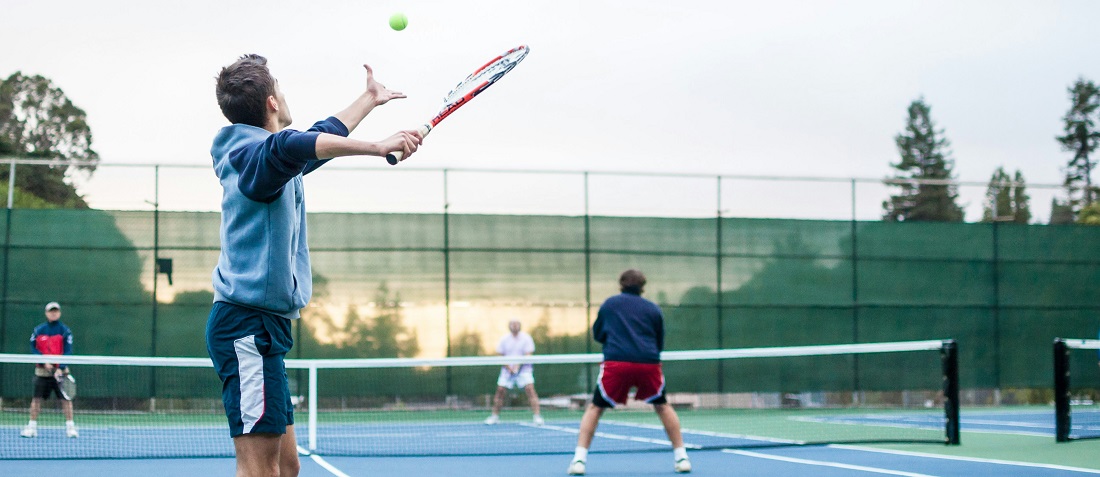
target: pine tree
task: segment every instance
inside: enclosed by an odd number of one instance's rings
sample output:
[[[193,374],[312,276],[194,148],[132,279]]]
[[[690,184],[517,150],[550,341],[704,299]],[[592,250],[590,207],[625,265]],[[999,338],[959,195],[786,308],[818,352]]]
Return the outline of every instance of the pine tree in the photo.
[[[1074,218],[1080,212],[1081,208],[1093,204],[1097,191],[1091,181],[1091,172],[1097,164],[1093,153],[1100,142],[1100,133],[1095,124],[1094,117],[1100,105],[1100,89],[1091,81],[1080,77],[1068,91],[1071,103],[1070,109],[1063,118],[1065,134],[1056,138],[1064,151],[1074,153],[1064,169],[1065,173],[1064,185],[1068,199],[1060,205],[1069,207]]]
[[[921,97],[909,105],[906,130],[894,137],[902,160],[892,165],[899,173],[895,176],[900,192],[884,202],[884,221],[932,221],[959,222],[963,220],[963,211],[957,204],[958,193],[956,185],[906,182],[911,179],[929,179],[947,181],[952,179],[953,161],[948,150],[949,143],[943,130],[937,130],[931,118],[930,108]]]
[[[1009,176],[1003,167],[998,167],[992,176],[987,190],[982,222],[1005,221],[1026,224],[1031,220],[1030,203],[1030,197],[1027,195],[1025,181],[1021,172],[1017,170],[1014,178]]]
[[[1026,182],[1021,171],[1017,170],[1014,177],[1015,187],[1013,193],[1013,213],[1014,223],[1025,224],[1030,223],[1032,216],[1030,209],[1030,197],[1027,193],[1026,188]]]

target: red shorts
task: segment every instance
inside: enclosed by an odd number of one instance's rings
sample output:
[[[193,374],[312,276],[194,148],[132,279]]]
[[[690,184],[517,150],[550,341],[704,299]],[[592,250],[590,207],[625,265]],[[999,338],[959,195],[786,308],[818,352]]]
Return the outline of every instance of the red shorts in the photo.
[[[636,388],[635,399],[653,404],[663,404],[665,400],[664,393],[665,383],[660,363],[638,363],[615,361],[606,361],[601,364],[601,371],[598,379],[597,396],[602,399],[593,398],[596,405],[602,407],[613,407],[626,403],[629,392],[632,387]]]

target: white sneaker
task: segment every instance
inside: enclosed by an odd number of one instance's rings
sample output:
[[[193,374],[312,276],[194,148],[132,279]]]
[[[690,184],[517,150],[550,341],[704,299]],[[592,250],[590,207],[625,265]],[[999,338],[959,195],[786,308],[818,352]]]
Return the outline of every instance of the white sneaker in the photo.
[[[499,417],[496,415],[492,415],[485,419],[484,424],[489,425],[494,425],[499,423]]]
[[[37,435],[37,427],[27,426],[21,431],[20,436],[26,438],[35,438]]]
[[[577,460],[572,462],[567,471],[568,475],[585,475],[586,471],[586,462],[581,460]]]
[[[692,470],[692,466],[690,462],[687,458],[683,458],[674,462],[674,469],[676,473],[690,473]]]
[[[533,420],[533,424],[536,426],[541,426],[545,424],[545,422],[543,418],[539,415],[534,415]]]
[[[66,434],[68,438],[77,438],[79,435],[77,430],[75,426],[71,427],[66,428]]]

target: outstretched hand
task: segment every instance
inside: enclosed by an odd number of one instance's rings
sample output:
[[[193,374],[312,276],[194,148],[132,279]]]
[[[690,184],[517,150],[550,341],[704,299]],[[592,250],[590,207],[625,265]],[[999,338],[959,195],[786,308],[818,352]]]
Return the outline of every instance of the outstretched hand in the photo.
[[[385,104],[392,99],[403,98],[408,97],[400,92],[390,90],[380,83],[375,80],[372,69],[369,65],[364,64],[367,74],[366,89],[366,93],[374,98],[376,104],[379,105]]]

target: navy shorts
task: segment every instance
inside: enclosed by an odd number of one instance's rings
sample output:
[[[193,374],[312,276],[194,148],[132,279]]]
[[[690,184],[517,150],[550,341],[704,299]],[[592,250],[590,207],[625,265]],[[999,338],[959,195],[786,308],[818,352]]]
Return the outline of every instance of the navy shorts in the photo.
[[[223,302],[215,302],[210,313],[206,330],[208,351],[223,385],[222,396],[231,436],[254,433],[285,434],[287,426],[293,424],[293,413],[284,359],[293,344],[290,319],[273,314]]]

